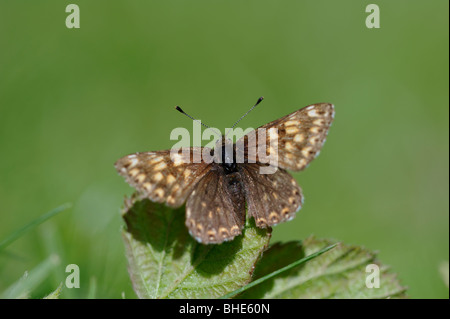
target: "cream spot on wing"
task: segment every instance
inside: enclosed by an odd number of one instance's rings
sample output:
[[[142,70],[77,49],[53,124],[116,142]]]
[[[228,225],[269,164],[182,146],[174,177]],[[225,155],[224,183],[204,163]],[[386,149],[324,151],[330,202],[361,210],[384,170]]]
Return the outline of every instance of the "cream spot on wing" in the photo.
[[[299,133],[301,134],[296,134],[293,140],[295,141],[293,142],[299,143],[303,142],[304,138],[303,134]]]
[[[186,178],[190,176],[191,174],[191,170],[189,169],[185,169],[183,173],[184,177]]]
[[[237,225],[233,225],[235,226],[231,227],[230,232],[231,230],[231,234],[235,235],[240,234],[240,230],[238,226]]]
[[[153,180],[155,180],[157,182],[161,181],[163,178],[164,177],[162,173],[158,172],[157,174],[153,175]]]
[[[316,137],[312,137],[309,139],[309,143],[314,146],[317,142],[318,140],[318,138]]]
[[[134,168],[130,170],[129,173],[132,177],[136,176],[139,172],[140,170],[136,168]]]
[[[287,218],[289,215],[289,210],[286,206],[285,209],[284,207],[281,213],[283,217],[283,218]]]
[[[166,179],[167,179],[167,184],[169,184],[169,185],[173,183],[174,181],[175,183],[176,178],[171,174],[169,174]]]
[[[285,144],[285,148],[290,151],[293,151],[295,148],[293,144],[289,142],[286,142]]]
[[[308,113],[308,116],[312,117],[316,117],[319,116],[316,110],[314,108],[312,111],[311,109]]]
[[[295,158],[295,156],[291,153],[286,153],[285,157],[286,155],[286,159],[287,158],[291,160]]]
[[[279,215],[274,211],[269,214],[269,218],[273,224],[274,223],[280,222],[279,221]]]
[[[317,119],[312,122],[314,124],[312,125],[320,126],[324,125],[325,121],[322,119]]]
[[[311,105],[307,107],[306,110],[310,110],[314,108],[316,106],[313,105]]]
[[[142,183],[146,178],[146,175],[141,173],[142,174],[139,174],[136,178],[138,182],[138,183]]]
[[[210,241],[215,239],[216,235],[216,231],[215,229],[211,229],[207,231],[208,237]]]
[[[166,163],[162,162],[160,162],[160,163],[154,166],[153,169],[153,170],[158,171],[162,170],[163,169],[167,166]]]
[[[206,207],[206,202],[202,201],[201,204],[202,207]]]
[[[181,187],[177,184],[175,184],[172,189],[172,191],[171,189],[172,194],[176,194],[177,192],[180,188]]]
[[[298,164],[298,167],[305,167],[307,164],[307,160],[305,159],[301,159]]]
[[[152,184],[150,183],[144,183],[143,186],[146,190],[146,191],[150,192],[148,191],[151,191],[152,188]]]
[[[317,127],[314,127],[310,128],[310,133],[311,131],[314,135],[315,134],[319,133],[320,129],[319,131],[319,127],[315,126]]]
[[[174,166],[178,166],[182,164],[183,164],[183,160],[181,155],[179,154],[174,154],[170,156],[172,157],[171,158],[173,162]]]
[[[286,122],[283,124],[287,127],[293,126],[297,126],[301,123],[297,120],[290,120]]]
[[[155,164],[160,162],[164,159],[162,158],[164,157],[158,156],[156,157],[155,157],[150,160],[151,164]]]
[[[307,147],[303,149],[302,152],[302,153],[304,157],[308,157],[310,155],[310,151],[313,149],[311,147]]]
[[[290,135],[290,134],[294,134],[298,132],[299,130],[299,128],[295,126],[289,126],[291,127],[286,127],[286,133]]]
[[[157,197],[162,198],[164,195],[165,194],[163,189],[161,188],[159,188],[154,191],[154,192]]]
[[[267,227],[267,220],[264,218],[258,218],[256,221],[256,225],[261,228],[263,228]]]
[[[132,158],[128,157],[130,158],[130,163],[128,168],[131,168],[137,165],[139,161],[137,158]]]
[[[219,232],[223,239],[224,238],[225,238],[229,236],[229,234],[228,230],[224,227],[220,227],[219,230]]]
[[[175,198],[174,197],[170,195],[167,199],[167,201],[168,203],[173,205],[175,202]]]

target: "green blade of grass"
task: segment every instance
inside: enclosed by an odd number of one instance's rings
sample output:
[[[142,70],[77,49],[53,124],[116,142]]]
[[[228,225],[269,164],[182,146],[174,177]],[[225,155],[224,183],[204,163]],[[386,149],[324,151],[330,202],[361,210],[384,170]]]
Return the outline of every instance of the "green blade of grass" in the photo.
[[[330,250],[338,245],[338,242],[325,248],[304,258],[298,260],[288,265],[273,272],[254,281],[253,281],[246,285],[221,297],[219,299],[226,299],[234,297],[234,296],[243,292],[248,289],[261,283],[281,273],[291,269],[304,263]]]
[[[42,223],[61,212],[68,209],[72,206],[70,203],[66,203],[44,214],[32,221],[27,224],[21,228],[15,231],[2,241],[0,243],[0,252],[6,247],[30,230]]]
[[[2,293],[0,297],[3,299],[24,298],[28,297],[28,294],[36,288],[41,282],[47,278],[53,269],[60,263],[60,258],[56,255],[52,255],[42,262],[29,272],[20,279],[14,283]]]

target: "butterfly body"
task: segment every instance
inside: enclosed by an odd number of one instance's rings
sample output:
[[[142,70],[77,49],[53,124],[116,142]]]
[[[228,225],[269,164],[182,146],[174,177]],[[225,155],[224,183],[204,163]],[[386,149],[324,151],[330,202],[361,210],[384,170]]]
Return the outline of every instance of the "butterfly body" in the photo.
[[[235,143],[223,136],[213,149],[198,147],[192,147],[187,149],[137,153],[126,156],[118,160],[115,165],[118,171],[139,193],[153,201],[164,203],[171,207],[178,207],[186,203],[186,225],[190,233],[197,241],[208,244],[219,243],[229,240],[240,234],[245,223],[246,214],[254,218],[257,227],[266,228],[294,218],[297,211],[302,207],[303,201],[302,191],[296,181],[286,170],[301,171],[319,154],[334,116],[333,104],[321,103],[308,106],[261,127],[252,134],[247,134]],[[205,160],[205,154],[214,159]]]
[[[223,136],[222,139],[217,142],[214,150],[213,151],[216,163],[221,163],[224,169],[224,174],[229,174],[237,172],[236,152],[236,148],[232,141]]]

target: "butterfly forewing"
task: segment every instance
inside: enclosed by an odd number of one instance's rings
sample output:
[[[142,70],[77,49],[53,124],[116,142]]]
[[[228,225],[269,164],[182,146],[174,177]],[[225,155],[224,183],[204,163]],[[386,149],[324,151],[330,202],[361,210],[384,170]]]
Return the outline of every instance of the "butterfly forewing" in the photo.
[[[290,170],[297,171],[304,169],[319,153],[325,141],[330,126],[334,117],[334,107],[332,104],[322,103],[308,106],[274,121],[262,126],[254,132],[243,137],[243,140],[237,142],[237,146],[244,145],[236,151],[242,155],[248,162],[275,163],[278,167]],[[264,148],[262,153],[267,158],[261,158],[261,147]]]
[[[193,163],[193,158],[201,153],[203,149],[199,147],[189,148],[189,152],[184,153],[180,152],[171,155],[169,150],[153,152],[145,152],[132,154],[119,159],[115,164],[117,171],[125,178],[127,182],[139,192],[153,201],[162,203],[165,202],[168,206],[175,207],[179,207],[185,202],[187,197],[197,183],[210,169],[211,165],[204,162],[197,163]]]
[[[216,164],[197,184],[188,199],[186,206],[186,224],[192,236],[202,243],[220,243],[224,241],[229,240],[240,234],[245,222],[245,198],[239,178],[238,174],[225,174],[223,170],[222,166]]]
[[[254,216],[256,225],[261,228],[265,228],[291,219],[295,217],[295,213],[300,209],[303,202],[302,192],[294,178],[283,169],[278,169],[274,174],[260,174],[261,164],[247,164],[241,166],[240,173],[241,177],[246,199],[248,216]]]

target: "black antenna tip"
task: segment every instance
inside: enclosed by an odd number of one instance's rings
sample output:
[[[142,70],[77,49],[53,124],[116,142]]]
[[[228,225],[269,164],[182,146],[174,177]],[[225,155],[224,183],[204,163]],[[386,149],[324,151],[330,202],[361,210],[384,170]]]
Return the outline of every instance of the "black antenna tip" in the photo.
[[[176,106],[175,109],[180,112],[183,113],[185,112],[178,106]]]
[[[259,104],[264,98],[262,95],[258,100],[256,104]]]

